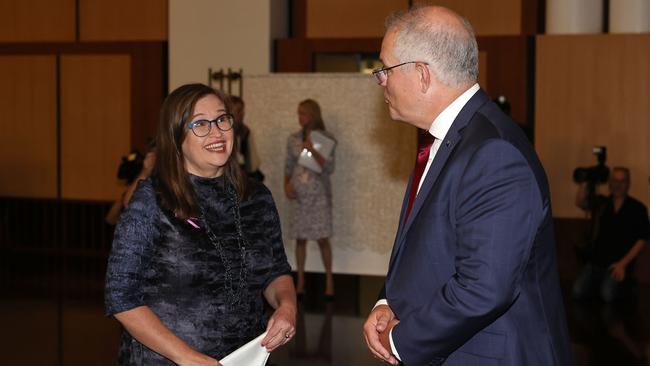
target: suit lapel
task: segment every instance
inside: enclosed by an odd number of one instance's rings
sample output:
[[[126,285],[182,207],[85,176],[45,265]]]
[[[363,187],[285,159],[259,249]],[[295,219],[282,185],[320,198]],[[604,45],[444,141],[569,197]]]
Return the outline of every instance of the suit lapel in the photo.
[[[400,222],[397,238],[391,259],[391,266],[395,257],[396,257],[415,218],[418,214],[425,199],[428,195],[438,178],[456,145],[461,141],[462,135],[461,131],[469,122],[478,109],[486,102],[490,100],[482,90],[478,90],[461,110],[455,119],[441,144],[431,165],[425,177],[421,187],[415,199],[412,209],[406,222]],[[404,204],[402,210],[402,218],[404,215]],[[417,187],[411,187],[411,189],[417,189]]]
[[[402,206],[399,219],[398,227],[389,263],[389,272],[392,267],[393,261],[396,255],[397,250],[403,228],[405,224],[404,219],[406,209],[408,202],[408,198],[410,195],[410,190],[414,188],[412,187],[413,179],[413,174],[411,174],[407,185],[407,189],[404,195]]]
[[[399,220],[398,228],[397,233],[401,233],[403,230],[405,224],[404,219],[405,214],[408,203],[408,197],[409,199],[411,189],[413,189],[412,185],[413,183],[413,174],[411,174],[407,185],[407,189],[404,196],[401,210]]]

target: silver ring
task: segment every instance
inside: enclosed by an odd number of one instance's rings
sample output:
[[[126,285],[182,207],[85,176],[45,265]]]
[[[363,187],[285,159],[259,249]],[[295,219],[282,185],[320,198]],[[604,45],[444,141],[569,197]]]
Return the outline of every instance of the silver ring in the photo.
[[[285,339],[286,337],[287,339],[291,337],[290,336],[287,332],[285,335]]]

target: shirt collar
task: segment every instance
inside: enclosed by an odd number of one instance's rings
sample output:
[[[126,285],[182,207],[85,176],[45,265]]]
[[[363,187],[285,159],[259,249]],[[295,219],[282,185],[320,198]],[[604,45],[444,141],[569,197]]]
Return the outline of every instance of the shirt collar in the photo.
[[[453,122],[465,105],[479,89],[478,83],[475,83],[442,111],[435,119],[429,129],[429,133],[437,139],[443,140]]]

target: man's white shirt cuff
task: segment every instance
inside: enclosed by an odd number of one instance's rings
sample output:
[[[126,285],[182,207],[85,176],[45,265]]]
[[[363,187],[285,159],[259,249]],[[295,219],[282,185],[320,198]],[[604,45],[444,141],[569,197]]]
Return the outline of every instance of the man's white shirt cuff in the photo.
[[[382,305],[388,305],[388,303],[386,299],[381,299],[377,301],[372,310],[374,310],[377,306]]]

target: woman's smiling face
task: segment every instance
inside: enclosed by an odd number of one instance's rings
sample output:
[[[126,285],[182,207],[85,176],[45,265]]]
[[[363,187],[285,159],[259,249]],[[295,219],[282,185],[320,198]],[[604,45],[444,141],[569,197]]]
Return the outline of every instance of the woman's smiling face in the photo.
[[[215,123],[211,123],[210,131],[206,136],[198,137],[191,131],[187,130],[182,145],[182,149],[184,161],[184,165],[187,172],[194,175],[209,178],[223,175],[223,170],[232,152],[234,141],[234,132],[232,128],[227,131],[223,131],[218,128]],[[193,122],[201,120],[205,120],[212,121],[227,112],[223,103],[216,95],[208,94],[197,101],[194,108],[191,119],[187,122],[188,125]]]

